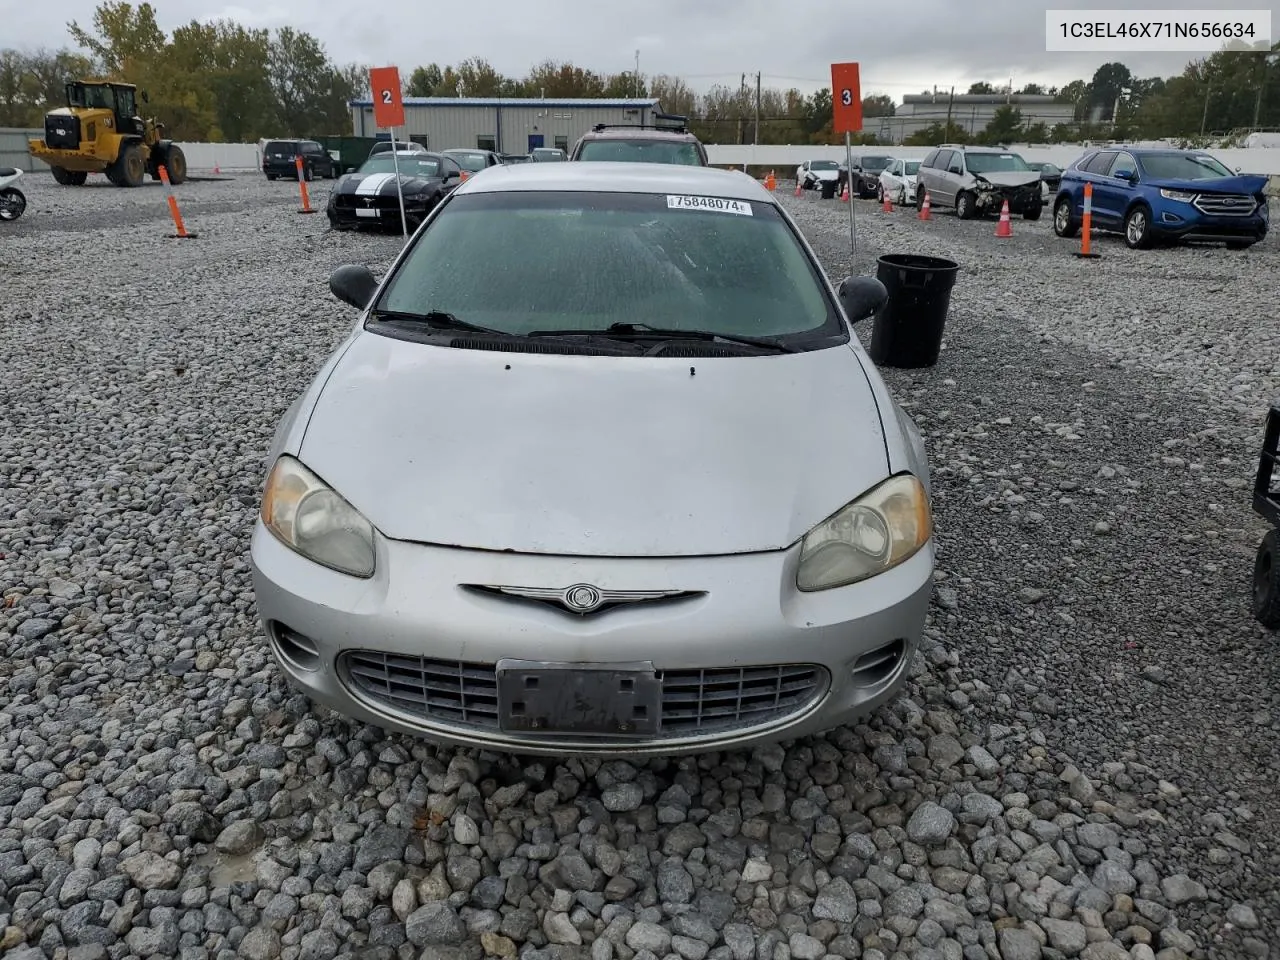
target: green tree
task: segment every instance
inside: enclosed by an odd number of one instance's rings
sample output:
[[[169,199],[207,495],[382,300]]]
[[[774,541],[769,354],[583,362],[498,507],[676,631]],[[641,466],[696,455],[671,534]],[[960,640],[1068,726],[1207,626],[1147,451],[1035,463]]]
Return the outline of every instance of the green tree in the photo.
[[[1074,109],[1073,117],[1074,121],[1082,121],[1087,117],[1088,102],[1090,91],[1089,84],[1083,80],[1075,80],[1060,88],[1056,98],[1059,103],[1073,105]]]
[[[157,24],[154,7],[149,3],[139,4],[136,8],[129,2],[104,2],[94,9],[93,34],[73,21],[67,25],[72,39],[92,55],[110,78],[138,83],[147,79],[152,71],[161,68],[167,52],[167,37]]]
[[[1134,79],[1128,67],[1118,62],[1108,62],[1097,68],[1089,85],[1090,118],[1105,121],[1113,121],[1117,102],[1124,88],[1129,87]]]
[[[895,101],[890,96],[883,94],[875,94],[862,98],[862,111],[864,119],[868,118],[891,117],[895,115],[896,109]]]
[[[580,98],[602,97],[606,85],[600,75],[567,62],[561,64],[551,60],[546,60],[533,68],[524,81],[524,87],[528,96],[535,97],[544,96],[550,98]]]
[[[980,141],[989,144],[995,144],[1006,143],[1017,139],[1021,130],[1022,120],[1021,112],[1015,107],[1007,104],[998,107],[989,122],[978,137]]]
[[[1020,95],[1046,95],[1046,91],[1044,87],[1037,83],[1032,82],[1024,85],[1021,89],[1016,92]]]
[[[635,71],[626,71],[609,76],[605,83],[603,95],[609,98],[620,98],[643,97],[649,96],[643,76],[638,77]]]
[[[988,82],[984,81],[980,81],[972,84],[967,91],[967,95],[991,95],[997,92],[994,86]]]
[[[406,96],[419,97],[429,97],[438,95],[436,92],[438,87],[442,84],[443,74],[439,65],[432,63],[424,67],[420,66],[415,68],[411,73],[404,92]]]
[[[944,143],[968,143],[970,138],[966,130],[961,125],[954,123],[946,124],[938,121],[919,131],[904,138],[903,145],[920,146],[932,146]]]

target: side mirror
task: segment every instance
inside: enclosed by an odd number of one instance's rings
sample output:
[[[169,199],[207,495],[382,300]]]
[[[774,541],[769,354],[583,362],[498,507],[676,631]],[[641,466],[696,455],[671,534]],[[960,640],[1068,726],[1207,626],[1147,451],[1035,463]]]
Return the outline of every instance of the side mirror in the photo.
[[[964,173],[961,167],[953,165],[948,168],[948,172],[952,174],[961,175]]]
[[[149,104],[149,96],[147,91],[143,90],[141,93],[141,98],[143,102]]]
[[[884,284],[874,277],[860,277],[850,276],[841,281],[838,288],[838,293],[841,304],[850,322],[856,323],[878,312],[887,302],[889,294]]]
[[[1126,168],[1124,169],[1117,170],[1115,176],[1119,179],[1132,182],[1135,178],[1135,171]]]
[[[330,275],[329,286],[332,293],[340,300],[360,310],[364,310],[369,304],[378,286],[378,282],[372,273],[366,266],[359,264],[347,264],[338,267]]]

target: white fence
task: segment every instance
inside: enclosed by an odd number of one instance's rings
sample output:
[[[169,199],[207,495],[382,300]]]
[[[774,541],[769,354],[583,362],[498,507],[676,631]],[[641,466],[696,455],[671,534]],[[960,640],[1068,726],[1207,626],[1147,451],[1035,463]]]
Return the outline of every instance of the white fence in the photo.
[[[774,167],[779,175],[790,176],[796,165],[807,159],[844,159],[844,146],[780,145],[727,145],[707,144],[710,163],[716,166],[757,166]],[[195,172],[221,171],[231,173],[261,170],[260,155],[257,144],[212,143],[182,143],[189,169]],[[1247,148],[1213,149],[1208,151],[1231,169],[1240,168],[1243,172],[1280,177],[1280,149],[1258,146]],[[41,130],[0,129],[0,165],[16,166],[28,171],[46,170],[46,166],[26,152],[26,138],[43,136]],[[1086,150],[1085,145],[1013,145],[1027,161],[1043,161],[1065,166],[1079,157]],[[931,147],[868,146],[855,148],[855,152],[894,156],[909,159],[922,159]]]
[[[830,159],[843,161],[846,155],[844,146],[772,145],[707,145],[710,164],[717,166],[740,166],[744,163],[753,166],[775,167],[777,174],[785,177],[794,175],[794,168],[805,160]],[[1280,176],[1280,149],[1248,148],[1214,149],[1206,151],[1232,170],[1238,168],[1245,173]],[[1064,167],[1081,156],[1087,148],[1081,145],[1028,145],[1011,147],[1029,162],[1048,162]],[[898,146],[854,146],[854,154],[872,154],[912,160],[921,160],[933,148]]]

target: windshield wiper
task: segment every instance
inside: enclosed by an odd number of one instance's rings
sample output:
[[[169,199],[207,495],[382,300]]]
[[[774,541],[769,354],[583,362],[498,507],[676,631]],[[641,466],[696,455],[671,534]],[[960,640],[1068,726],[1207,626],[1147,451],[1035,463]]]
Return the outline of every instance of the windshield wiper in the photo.
[[[688,339],[737,343],[789,353],[798,352],[796,348],[773,338],[705,331],[655,327],[644,323],[618,322],[610,325],[605,332],[610,335],[653,337],[668,340]]]
[[[440,329],[460,330],[509,337],[519,337],[523,335],[474,324],[460,319],[451,313],[439,311],[431,311],[424,313],[417,313],[406,311],[385,310],[376,309],[371,312],[374,318],[406,322],[419,322]]]
[[[537,330],[526,334],[531,337],[593,336],[628,341],[638,338],[669,340],[694,340],[730,342],[788,353],[798,352],[797,348],[771,338],[706,331],[655,327],[644,323],[626,322],[615,322],[603,330],[577,329]]]

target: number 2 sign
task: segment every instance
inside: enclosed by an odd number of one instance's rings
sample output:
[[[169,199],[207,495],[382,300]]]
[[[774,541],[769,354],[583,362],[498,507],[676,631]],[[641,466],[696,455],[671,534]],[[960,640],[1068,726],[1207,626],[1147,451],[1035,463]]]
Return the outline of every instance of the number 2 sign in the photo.
[[[831,64],[833,103],[833,130],[838,133],[850,133],[862,131],[863,125],[859,62]]]
[[[376,126],[385,129],[392,129],[404,126],[405,116],[398,67],[387,67],[371,68],[369,72],[373,101],[374,117]]]

